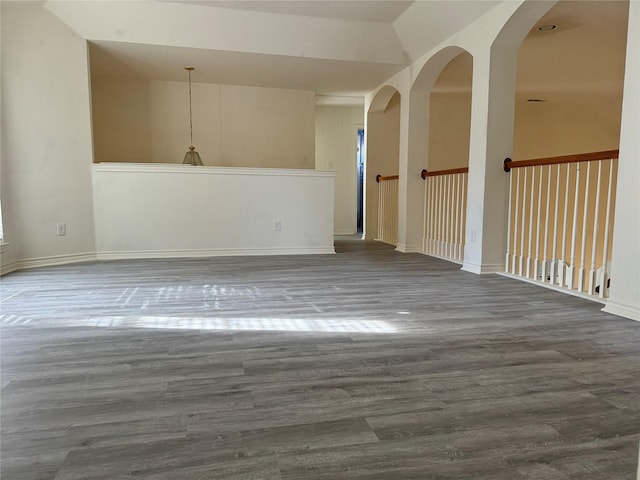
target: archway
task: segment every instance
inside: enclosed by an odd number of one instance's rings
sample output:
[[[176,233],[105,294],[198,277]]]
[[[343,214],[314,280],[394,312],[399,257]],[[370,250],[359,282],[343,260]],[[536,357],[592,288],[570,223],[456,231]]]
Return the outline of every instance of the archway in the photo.
[[[427,254],[458,262],[462,261],[464,253],[467,185],[467,176],[469,157],[469,141],[471,114],[471,101],[473,58],[467,51],[460,52],[454,47],[441,54],[441,58],[446,58],[453,53],[457,53],[440,71],[429,71],[431,88],[429,92],[428,103],[429,110],[427,167],[422,174],[424,181],[424,205],[422,251]],[[428,63],[425,68],[434,67]],[[424,77],[418,80],[425,81]],[[433,79],[435,73],[438,77]]]
[[[393,87],[388,85],[381,88],[375,95],[367,112],[365,133],[366,145],[365,184],[364,189],[365,202],[364,239],[378,239],[395,245],[397,238],[397,198],[396,196],[395,218],[383,218],[384,212],[379,210],[380,194],[380,182],[375,178],[379,175],[386,177],[397,177],[399,173],[400,117],[400,93]],[[393,231],[389,232],[389,236],[384,235],[380,238],[381,221],[388,223],[388,229],[395,229],[395,241]],[[393,207],[385,214],[393,216]]]
[[[602,298],[608,295],[617,168],[617,152],[619,144],[628,2],[584,2],[560,1],[536,23],[518,49],[515,106],[513,157],[514,161],[540,159],[538,164],[519,168],[510,173],[511,186],[506,266],[509,273],[550,285]]]

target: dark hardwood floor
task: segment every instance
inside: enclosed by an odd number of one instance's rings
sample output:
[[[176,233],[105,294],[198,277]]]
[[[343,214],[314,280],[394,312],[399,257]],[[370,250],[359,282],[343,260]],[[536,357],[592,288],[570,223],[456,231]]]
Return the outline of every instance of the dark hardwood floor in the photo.
[[[640,323],[602,313],[601,305],[500,276],[478,276],[460,271],[457,265],[418,254],[399,254],[386,244],[337,239],[337,255],[120,261],[77,264],[17,272],[1,278],[1,480],[128,479],[346,479],[635,480],[640,426]]]

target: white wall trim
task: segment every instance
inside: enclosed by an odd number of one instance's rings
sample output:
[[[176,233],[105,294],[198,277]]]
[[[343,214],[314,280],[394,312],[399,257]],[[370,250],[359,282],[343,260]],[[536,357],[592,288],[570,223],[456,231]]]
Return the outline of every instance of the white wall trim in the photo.
[[[43,267],[90,261],[96,260],[96,254],[87,252],[88,253],[61,255],[18,260],[10,264],[2,266],[2,274],[8,273],[12,271]],[[6,266],[7,272],[4,271]]]
[[[340,229],[342,230],[338,230],[334,231],[334,236],[346,236],[355,235],[358,233],[353,229]]]
[[[16,264],[17,263],[13,262],[12,263],[0,265],[0,276],[4,276],[5,275],[13,272],[17,270]]]
[[[258,256],[291,255],[330,254],[335,254],[335,247],[285,247],[281,248],[273,247],[267,247],[263,248],[231,248],[209,249],[194,249],[174,250],[122,251],[112,252],[106,251],[97,253],[97,260],[104,260],[141,259],[166,258],[183,258],[206,257],[231,256]]]
[[[609,300],[606,304],[602,311],[611,314],[623,317],[640,322],[640,307],[637,305],[633,305],[627,304],[620,302]]]
[[[555,285],[539,282],[535,280],[506,272],[502,271],[497,273],[502,276],[545,288],[587,300],[603,304],[607,303],[607,300],[596,296],[589,295],[585,293],[572,290]]]
[[[423,255],[439,259],[450,262],[456,264],[461,265],[464,263],[463,262],[455,260],[445,257],[425,252],[421,250],[417,252]]]
[[[336,171],[332,170],[296,169],[266,168],[195,166],[179,164],[134,163],[102,162],[93,165],[93,171],[98,172],[174,173],[180,174],[203,175],[236,175],[259,176],[276,176],[281,177],[285,176],[302,177],[335,177]]]
[[[500,273],[504,272],[504,263],[496,264],[479,264],[465,261],[462,266],[461,270],[476,274],[491,274]]]
[[[398,243],[396,247],[396,251],[403,253],[419,253],[421,249],[421,245],[410,245],[399,243]]]

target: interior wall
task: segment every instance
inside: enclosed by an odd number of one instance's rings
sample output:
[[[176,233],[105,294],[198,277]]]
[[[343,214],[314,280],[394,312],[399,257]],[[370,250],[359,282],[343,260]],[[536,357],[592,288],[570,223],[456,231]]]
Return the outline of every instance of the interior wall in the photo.
[[[391,98],[387,107],[384,112],[369,112],[367,116],[367,129],[365,133],[367,154],[365,173],[366,171],[365,185],[365,239],[373,239],[377,237],[378,184],[375,177],[379,174],[384,176],[399,175],[400,123],[400,111],[401,99],[400,94],[396,93]]]
[[[357,205],[357,154],[356,150],[357,136],[357,129],[364,127],[363,106],[316,106],[316,135],[315,152],[316,170],[336,170],[334,205],[334,233],[338,235],[356,234],[357,229],[356,219]]]
[[[2,163],[3,187],[10,184],[10,189],[2,189],[3,206],[7,220],[6,240],[11,243],[8,258],[17,261],[36,260],[43,263],[74,259],[95,251],[91,181],[92,146],[87,53],[86,42],[61,22],[34,2],[7,5],[3,1],[1,18],[2,36]],[[66,224],[66,235],[57,236],[57,223]],[[8,268],[3,254],[3,268]]]
[[[515,114],[513,159],[518,160],[575,154],[618,149],[620,136],[621,98],[613,98],[608,101],[592,101],[587,104],[575,104],[563,102],[528,102],[524,100],[516,101]]]
[[[453,93],[434,93],[430,95],[429,136],[429,142],[428,171],[436,171],[456,168],[467,167],[469,160],[469,145],[471,110],[471,92]]]
[[[208,167],[194,168],[187,165],[132,164],[94,164],[93,189],[95,198],[96,247],[98,258],[131,258],[233,255],[305,254],[333,253],[333,173],[310,170],[224,168]]]
[[[308,91],[196,83],[192,83],[193,142],[205,165],[245,167],[294,168],[315,168],[315,115],[314,92]],[[95,151],[96,161],[124,162],[181,163],[189,145],[189,115],[188,84],[184,82],[149,81],[99,77],[92,80]]]

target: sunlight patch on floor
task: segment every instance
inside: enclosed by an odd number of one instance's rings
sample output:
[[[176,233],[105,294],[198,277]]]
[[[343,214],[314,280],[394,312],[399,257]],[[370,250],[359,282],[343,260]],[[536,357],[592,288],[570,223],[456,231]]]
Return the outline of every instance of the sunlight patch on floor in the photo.
[[[34,318],[10,318],[2,319],[3,324],[8,325],[60,327],[67,326],[168,329],[203,330],[241,331],[283,331],[306,332],[357,333],[393,333],[399,331],[396,327],[386,321],[359,319],[297,319],[275,318],[216,318],[194,317],[152,316],[106,316],[69,319],[61,318]]]

